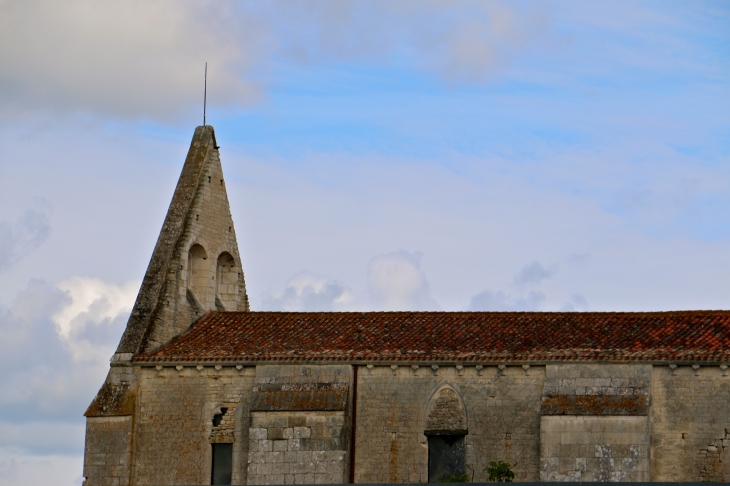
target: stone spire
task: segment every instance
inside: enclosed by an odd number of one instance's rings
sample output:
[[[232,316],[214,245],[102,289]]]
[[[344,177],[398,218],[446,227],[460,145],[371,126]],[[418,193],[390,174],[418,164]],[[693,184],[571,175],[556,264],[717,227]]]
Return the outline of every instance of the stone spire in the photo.
[[[189,327],[192,322],[210,310],[248,311],[249,307],[243,272],[213,126],[198,126],[195,131],[186,160],[133,309],[113,361],[128,361],[134,353],[152,349],[166,342]]]

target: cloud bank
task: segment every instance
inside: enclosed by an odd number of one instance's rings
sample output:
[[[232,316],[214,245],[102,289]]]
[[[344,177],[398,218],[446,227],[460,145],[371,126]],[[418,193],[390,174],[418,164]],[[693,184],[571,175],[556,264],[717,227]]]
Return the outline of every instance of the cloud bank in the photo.
[[[478,293],[471,298],[467,310],[472,311],[538,311],[545,310],[546,294],[542,291],[536,289],[544,281],[553,277],[558,273],[559,265],[554,265],[547,268],[537,261],[533,261],[520,269],[514,276],[510,291],[500,290],[495,291],[485,290]],[[561,306],[560,311],[583,311],[588,310],[588,305],[586,300],[582,295],[575,293]]]
[[[368,291],[367,295],[357,295],[346,285],[340,281],[307,272],[301,272],[291,277],[287,282],[283,290],[270,290],[261,296],[260,310],[273,311],[379,311],[438,310],[439,306],[432,298],[431,291],[426,275],[420,267],[420,254],[401,251],[376,256],[367,264],[367,277]]]
[[[307,272],[301,272],[291,277],[287,282],[283,291],[270,291],[264,294],[261,305],[264,310],[296,312],[317,311],[341,311],[350,310],[355,303],[355,295],[342,283],[325,277]]]
[[[149,119],[168,123],[201,110],[204,61],[209,63],[209,102],[220,108],[232,109],[245,107],[264,99],[270,71],[282,63],[368,62],[383,65],[398,63],[435,73],[450,82],[482,82],[542,31],[543,17],[496,1],[404,1],[400,2],[343,0],[337,2],[307,1],[242,2],[216,1],[131,0],[123,2],[99,2],[91,0],[72,0],[61,3],[50,0],[3,0],[0,5],[0,117],[32,112],[73,113],[130,120]]]
[[[72,0],[62,3],[44,0],[16,1],[0,1],[0,108],[5,116],[30,110],[41,110],[62,113],[73,112],[127,119],[147,118],[169,121],[187,112],[192,105],[202,104],[203,66],[207,60],[216,74],[211,79],[212,102],[243,105],[261,96],[258,84],[251,80],[258,53],[265,51],[257,25],[244,17],[235,16],[230,3],[159,0],[133,0],[122,2],[101,2],[90,0]]]
[[[108,369],[108,360],[112,355],[125,326],[139,282],[131,282],[121,286],[91,278],[74,277],[55,286],[40,280],[32,280],[17,296],[10,306],[0,308],[0,380],[0,448],[9,447],[35,453],[80,453],[83,443],[77,430],[83,431],[83,413],[101,384]]]

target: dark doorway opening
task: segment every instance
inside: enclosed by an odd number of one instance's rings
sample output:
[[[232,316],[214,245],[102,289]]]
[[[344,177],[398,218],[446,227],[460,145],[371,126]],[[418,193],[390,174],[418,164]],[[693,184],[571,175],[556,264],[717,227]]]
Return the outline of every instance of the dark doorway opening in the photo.
[[[455,475],[462,475],[465,471],[465,435],[430,435],[428,438],[428,479],[430,483],[435,483],[440,479]]]
[[[216,443],[212,445],[212,466],[211,485],[231,485],[232,477],[232,443]]]

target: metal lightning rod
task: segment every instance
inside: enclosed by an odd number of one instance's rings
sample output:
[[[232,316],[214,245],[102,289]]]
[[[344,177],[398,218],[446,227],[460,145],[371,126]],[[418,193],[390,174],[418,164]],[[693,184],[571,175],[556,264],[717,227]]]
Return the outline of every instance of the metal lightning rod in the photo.
[[[204,89],[204,121],[203,126],[206,126],[206,115],[207,95],[207,61],[205,64]]]

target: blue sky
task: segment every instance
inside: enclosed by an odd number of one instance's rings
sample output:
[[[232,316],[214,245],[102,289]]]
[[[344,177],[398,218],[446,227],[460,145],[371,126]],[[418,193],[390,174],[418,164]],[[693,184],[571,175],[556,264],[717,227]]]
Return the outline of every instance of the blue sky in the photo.
[[[65,2],[6,0],[0,4],[0,238],[0,484],[80,484],[84,425],[81,415],[102,382],[156,240],[195,126],[202,122],[202,65],[209,62],[208,121],[216,129],[253,310],[381,310],[385,309],[625,311],[728,308],[730,290],[730,7],[722,2],[299,1],[242,2],[136,1],[110,3],[76,0]]]

